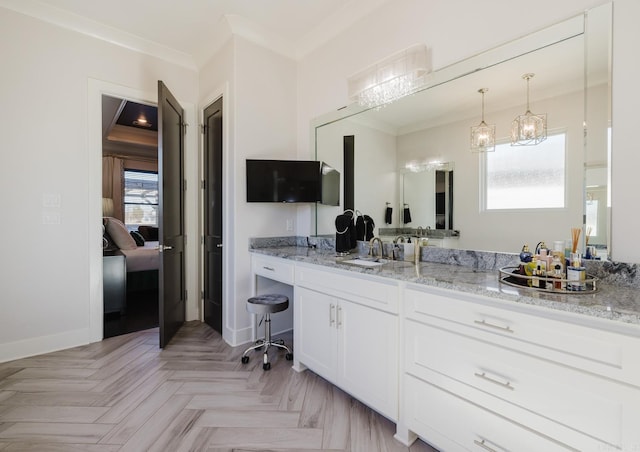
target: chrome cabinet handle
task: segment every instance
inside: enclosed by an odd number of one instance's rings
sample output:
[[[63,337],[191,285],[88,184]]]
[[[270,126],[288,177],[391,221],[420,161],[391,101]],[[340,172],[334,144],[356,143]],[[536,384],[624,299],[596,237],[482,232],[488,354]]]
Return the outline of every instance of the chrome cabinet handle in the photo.
[[[509,381],[505,382],[501,382],[492,378],[488,377],[484,372],[480,373],[475,372],[477,373],[474,373],[475,376],[484,380],[492,383],[499,386],[513,391],[515,388],[511,385]]]
[[[333,326],[335,323],[335,318],[334,314],[335,306],[334,304],[330,304],[330,315],[329,320],[330,326]]]
[[[263,266],[263,269],[270,271],[275,271],[275,268],[266,266]]]
[[[337,308],[337,327],[340,327],[342,324],[342,317],[341,315],[342,309],[339,305]]]
[[[484,320],[478,321],[480,320],[474,320],[474,323],[478,324],[482,326],[491,328],[510,333],[514,333],[514,330],[513,330],[508,326],[505,327],[489,323]]]
[[[217,244],[216,246],[217,248],[221,248],[224,246],[221,244]]]
[[[158,247],[159,252],[167,251],[168,250],[172,250],[173,248],[172,246],[162,245]]]
[[[496,450],[490,447],[485,444],[485,440],[484,439],[480,441],[476,440],[474,440],[474,444],[482,448],[487,451],[492,452],[497,452]]]

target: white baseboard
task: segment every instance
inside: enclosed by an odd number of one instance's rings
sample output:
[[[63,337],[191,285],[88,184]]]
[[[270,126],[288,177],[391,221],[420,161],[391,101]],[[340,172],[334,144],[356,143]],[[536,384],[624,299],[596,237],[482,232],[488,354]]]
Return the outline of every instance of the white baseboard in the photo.
[[[90,332],[88,328],[83,329],[68,331],[58,334],[37,337],[6,343],[0,344],[0,363],[47,353],[88,344],[89,342]]]
[[[223,334],[223,339],[231,346],[236,346],[244,344],[252,341],[252,330],[251,326],[238,330],[224,329]]]

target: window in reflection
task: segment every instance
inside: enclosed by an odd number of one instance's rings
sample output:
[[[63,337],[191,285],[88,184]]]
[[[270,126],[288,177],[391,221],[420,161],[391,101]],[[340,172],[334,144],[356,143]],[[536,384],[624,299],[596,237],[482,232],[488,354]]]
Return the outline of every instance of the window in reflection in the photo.
[[[585,231],[589,231],[591,233],[588,235],[598,236],[598,207],[599,201],[596,199],[588,199],[586,203],[586,207],[585,212],[586,216],[585,227]]]
[[[495,152],[485,154],[484,189],[485,210],[556,208],[565,208],[565,133],[548,136],[547,140],[535,146],[519,147],[513,147],[508,143],[496,145]]]

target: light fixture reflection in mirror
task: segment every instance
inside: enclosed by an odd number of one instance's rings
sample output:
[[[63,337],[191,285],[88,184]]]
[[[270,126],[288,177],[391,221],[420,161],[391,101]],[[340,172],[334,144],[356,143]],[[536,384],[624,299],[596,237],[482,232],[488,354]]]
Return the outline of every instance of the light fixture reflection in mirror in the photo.
[[[484,113],[485,112],[484,105],[484,100],[485,94],[488,90],[488,88],[482,88],[478,90],[482,97],[482,107],[481,120],[480,124],[471,128],[471,152],[491,152],[495,150],[495,145],[496,125],[489,125],[485,122]]]
[[[547,114],[533,114],[530,109],[530,80],[536,75],[532,73],[526,73],[521,77],[526,81],[527,87],[526,106],[526,110],[525,114],[517,116],[512,123],[511,136],[511,146],[517,146],[536,145],[544,141],[547,137]]]

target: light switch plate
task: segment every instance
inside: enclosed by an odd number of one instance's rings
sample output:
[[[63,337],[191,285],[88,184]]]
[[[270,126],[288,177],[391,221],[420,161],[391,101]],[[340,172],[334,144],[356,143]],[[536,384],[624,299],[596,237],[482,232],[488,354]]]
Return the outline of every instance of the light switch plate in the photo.
[[[61,206],[61,195],[56,193],[47,193],[43,194],[43,207],[46,208],[60,208]]]
[[[42,220],[43,224],[53,225],[56,224],[61,224],[61,216],[60,212],[43,212],[42,215]]]

